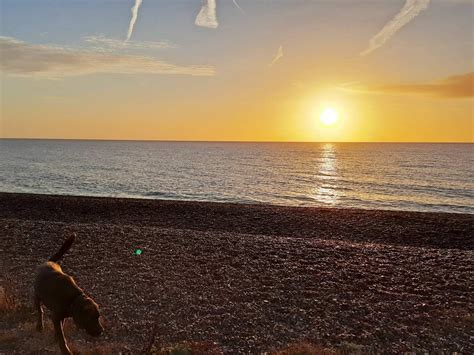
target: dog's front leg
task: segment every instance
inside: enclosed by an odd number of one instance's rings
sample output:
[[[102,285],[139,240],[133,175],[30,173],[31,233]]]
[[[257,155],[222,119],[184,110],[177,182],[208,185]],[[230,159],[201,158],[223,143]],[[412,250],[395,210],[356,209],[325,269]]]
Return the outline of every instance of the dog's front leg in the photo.
[[[55,333],[55,337],[58,342],[59,342],[59,346],[62,354],[65,355],[72,355],[72,353],[67,345],[64,335],[63,328],[63,319],[62,319],[58,317],[53,317],[53,321]]]
[[[40,299],[35,294],[34,301],[34,305],[37,311],[37,324],[36,329],[41,332],[42,331],[44,326],[43,323],[43,310],[42,308]]]

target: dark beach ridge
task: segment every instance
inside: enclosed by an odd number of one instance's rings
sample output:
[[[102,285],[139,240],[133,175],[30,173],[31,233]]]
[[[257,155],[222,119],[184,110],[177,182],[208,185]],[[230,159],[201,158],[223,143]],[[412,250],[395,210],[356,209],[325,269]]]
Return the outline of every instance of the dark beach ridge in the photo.
[[[170,344],[188,341],[211,343],[225,353],[256,353],[281,349],[292,343],[311,343],[329,349],[350,348],[368,352],[438,351],[472,353],[474,348],[471,336],[474,324],[473,287],[474,238],[473,231],[474,215],[342,209],[307,208],[216,203],[58,196],[0,193],[0,286],[8,283],[20,302],[30,303],[33,273],[37,265],[47,259],[70,233],[77,233],[77,241],[60,264],[99,303],[108,326],[106,333],[101,339],[91,340],[81,333],[68,336],[72,346],[83,339],[86,344],[111,342],[126,352],[139,352],[155,330],[157,344]],[[11,336],[10,343],[0,341],[0,353],[24,353],[27,342],[15,342]],[[0,318],[0,335],[6,336],[16,324],[11,317]],[[34,316],[27,314],[20,323],[34,322]],[[20,325],[19,334],[27,334],[29,327]],[[45,349],[56,349],[49,340]],[[144,252],[140,255],[133,254],[136,248]]]

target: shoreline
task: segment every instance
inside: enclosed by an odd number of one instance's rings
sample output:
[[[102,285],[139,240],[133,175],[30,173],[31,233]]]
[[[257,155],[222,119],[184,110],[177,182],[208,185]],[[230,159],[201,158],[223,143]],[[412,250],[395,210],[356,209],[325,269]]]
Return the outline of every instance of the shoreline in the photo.
[[[30,198],[40,197],[51,198],[80,199],[101,199],[105,200],[107,199],[125,202],[155,201],[159,203],[165,202],[170,203],[187,203],[209,205],[229,205],[233,206],[270,207],[294,209],[303,209],[327,211],[356,211],[373,213],[376,212],[387,212],[415,214],[426,214],[455,215],[474,216],[474,213],[435,211],[427,211],[407,210],[391,208],[387,208],[383,209],[379,208],[349,207],[316,206],[304,205],[297,205],[270,203],[247,200],[243,201],[216,201],[193,199],[181,199],[165,198],[146,196],[120,196],[94,195],[84,195],[64,193],[55,194],[51,193],[21,192],[10,192],[0,191],[0,199],[21,197]]]
[[[70,331],[71,346],[81,341],[88,347],[101,342],[116,344],[122,351],[134,353],[134,344],[145,344],[155,326],[159,325],[159,343],[164,345],[188,341],[211,342],[225,353],[257,353],[281,349],[292,343],[310,343],[336,350],[348,344],[365,352],[399,353],[406,351],[454,351],[470,353],[474,350],[470,336],[474,311],[470,300],[474,279],[469,267],[469,260],[474,260],[473,216],[469,214],[342,209],[179,201],[0,193],[0,233],[1,237],[0,286],[8,279],[19,301],[30,304],[33,269],[53,253],[69,233],[77,233],[77,241],[60,264],[100,305],[108,326],[104,337],[92,341],[81,333]],[[8,349],[8,353],[18,354],[37,350],[37,345],[21,338]],[[16,325],[0,319],[0,335]],[[27,325],[35,321],[31,312],[21,320]],[[21,328],[18,332],[28,339],[35,334]],[[136,248],[144,250],[141,256],[133,255]]]
[[[474,214],[438,212],[425,212],[344,208],[283,206],[279,205],[218,202],[127,198],[39,194],[8,193],[0,192],[0,218],[60,221],[68,223],[76,222],[138,225],[208,231],[206,230],[265,235],[282,235],[292,237],[300,235],[311,238],[349,240],[357,242],[376,242],[403,245],[466,249],[474,250],[474,236],[470,236],[474,218]]]

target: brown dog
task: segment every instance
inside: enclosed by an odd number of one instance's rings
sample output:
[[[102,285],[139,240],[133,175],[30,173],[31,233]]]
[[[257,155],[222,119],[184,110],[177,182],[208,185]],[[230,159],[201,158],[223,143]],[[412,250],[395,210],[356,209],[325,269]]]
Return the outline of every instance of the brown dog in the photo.
[[[34,283],[34,299],[35,307],[38,311],[37,330],[42,332],[43,326],[43,316],[42,303],[52,312],[52,319],[54,326],[56,340],[58,341],[62,354],[73,354],[68,347],[64,337],[63,328],[64,319],[68,317],[72,317],[76,325],[80,328],[85,329],[87,333],[93,336],[98,336],[104,331],[99,319],[100,315],[98,306],[90,297],[86,296],[82,289],[78,287],[73,278],[63,273],[61,268],[57,263],[62,256],[69,250],[75,239],[74,235],[67,239],[58,252],[49,259],[49,261],[39,266]]]

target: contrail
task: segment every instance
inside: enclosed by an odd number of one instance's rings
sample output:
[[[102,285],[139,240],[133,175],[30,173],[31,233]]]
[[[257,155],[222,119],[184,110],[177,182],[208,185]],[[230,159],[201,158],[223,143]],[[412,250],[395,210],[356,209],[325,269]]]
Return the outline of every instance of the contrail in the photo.
[[[388,23],[384,27],[384,28],[371,39],[369,44],[369,48],[359,54],[364,56],[381,47],[393,36],[402,28],[410,22],[416,17],[423,11],[427,9],[431,0],[406,0],[405,4],[401,11]]]
[[[245,11],[241,8],[237,2],[237,0],[233,0],[234,5],[243,13],[245,14]]]
[[[195,25],[203,27],[212,28],[217,28],[219,24],[218,23],[216,13],[216,0],[204,0],[201,10],[197,16],[195,21]]]
[[[283,56],[283,46],[280,46],[277,52],[277,53],[272,61],[269,65],[269,67],[271,67],[279,61]]]
[[[134,27],[137,19],[138,13],[139,8],[142,3],[142,0],[135,0],[135,4],[134,5],[131,9],[132,17],[130,22],[126,40],[126,42],[129,41],[133,32]]]

